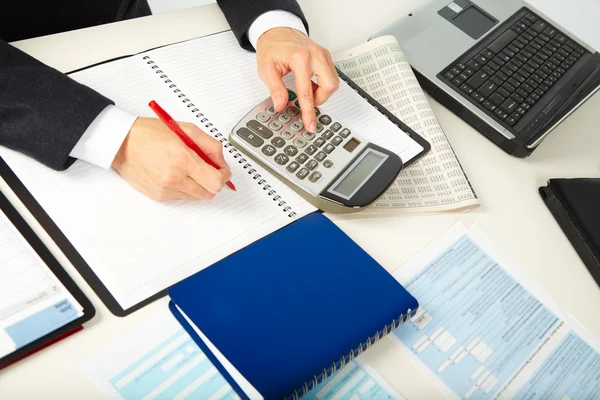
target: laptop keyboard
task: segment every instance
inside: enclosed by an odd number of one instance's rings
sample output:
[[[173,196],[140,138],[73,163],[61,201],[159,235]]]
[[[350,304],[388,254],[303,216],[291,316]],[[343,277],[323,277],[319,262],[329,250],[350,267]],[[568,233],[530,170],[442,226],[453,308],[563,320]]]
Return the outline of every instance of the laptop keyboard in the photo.
[[[503,126],[512,128],[575,63],[586,51],[562,32],[529,10],[516,14],[500,28],[502,33],[491,41],[485,39],[469,50],[467,54],[474,55],[451,64],[437,76],[455,88]]]

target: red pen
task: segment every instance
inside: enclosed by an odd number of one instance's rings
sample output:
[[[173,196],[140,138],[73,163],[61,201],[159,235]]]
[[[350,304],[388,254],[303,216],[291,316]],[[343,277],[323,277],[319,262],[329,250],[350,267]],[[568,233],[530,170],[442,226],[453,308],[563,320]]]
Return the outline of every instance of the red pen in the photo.
[[[152,100],[149,104],[149,106],[163,123],[171,130],[191,149],[204,161],[208,164],[217,169],[219,168],[199,147],[183,130],[180,126],[156,101]],[[232,190],[236,191],[236,188],[231,181],[227,181],[226,184]]]

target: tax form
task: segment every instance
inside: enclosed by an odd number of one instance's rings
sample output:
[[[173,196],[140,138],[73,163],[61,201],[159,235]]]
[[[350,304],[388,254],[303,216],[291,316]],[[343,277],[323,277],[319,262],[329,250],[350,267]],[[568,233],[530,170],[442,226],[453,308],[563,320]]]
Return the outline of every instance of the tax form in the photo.
[[[0,358],[8,355],[20,348],[66,325],[82,315],[83,309],[42,260],[2,211],[0,211]]]
[[[84,371],[107,398],[129,400],[171,399],[175,400],[190,399],[239,399],[239,397],[202,351],[169,312],[166,305],[163,309],[141,324],[139,328],[104,348],[84,365]],[[314,400],[352,400],[367,399],[390,400],[403,398],[383,378],[359,357],[306,395],[303,399]]]
[[[448,397],[467,399],[526,399],[537,398],[563,400],[587,398],[600,398],[600,346],[598,340],[558,306],[542,289],[501,253],[479,228],[456,225],[397,271],[395,276],[419,302],[420,308],[410,322],[389,336],[393,343],[405,352],[410,353],[417,364]]]

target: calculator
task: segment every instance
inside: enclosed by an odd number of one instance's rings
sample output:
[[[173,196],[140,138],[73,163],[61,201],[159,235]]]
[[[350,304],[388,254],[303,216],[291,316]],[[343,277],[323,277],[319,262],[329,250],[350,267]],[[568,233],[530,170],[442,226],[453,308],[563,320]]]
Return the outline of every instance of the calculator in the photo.
[[[279,177],[290,187],[314,205],[324,211],[341,213],[357,211],[373,203],[394,181],[402,167],[402,161],[397,154],[363,139],[348,126],[334,116],[323,112],[316,106],[317,124],[316,132],[307,131],[302,121],[300,107],[295,92],[288,90],[288,103],[286,109],[279,113],[275,111],[271,98],[266,99],[251,110],[232,130],[230,140],[241,151]]]

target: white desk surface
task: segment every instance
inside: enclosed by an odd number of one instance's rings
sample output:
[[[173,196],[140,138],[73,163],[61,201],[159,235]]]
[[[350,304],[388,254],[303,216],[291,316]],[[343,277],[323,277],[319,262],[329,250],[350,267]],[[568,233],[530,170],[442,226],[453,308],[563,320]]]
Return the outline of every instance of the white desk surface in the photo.
[[[600,177],[600,113],[600,95],[597,94],[551,134],[528,159],[518,159],[509,156],[433,100],[432,105],[482,203],[482,207],[474,212],[439,215],[401,216],[383,219],[357,219],[336,218],[340,227],[390,271],[397,269],[402,263],[458,220],[468,225],[475,222],[555,298],[596,335],[600,335],[600,320],[597,316],[600,302],[600,291],[538,195],[537,188],[550,178],[567,177]],[[82,332],[0,372],[0,399],[86,399],[101,398],[101,394],[83,374],[81,367],[99,348],[125,334],[162,307],[168,306],[164,298],[123,319],[113,316],[74,269],[68,264],[67,269],[96,306],[97,315]],[[227,29],[227,24],[215,4],[160,15],[17,43],[19,47],[59,70],[68,71],[107,59],[198,36],[217,30]],[[311,36],[334,53],[365,41],[368,36],[410,9],[419,0],[322,1],[300,0],[311,26]],[[382,341],[366,354],[368,358],[382,375],[408,399],[439,398],[441,394],[388,342]]]

